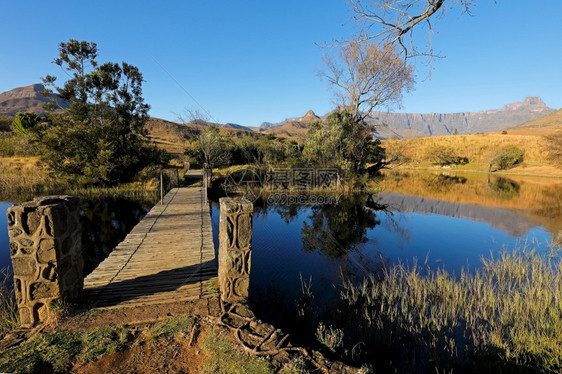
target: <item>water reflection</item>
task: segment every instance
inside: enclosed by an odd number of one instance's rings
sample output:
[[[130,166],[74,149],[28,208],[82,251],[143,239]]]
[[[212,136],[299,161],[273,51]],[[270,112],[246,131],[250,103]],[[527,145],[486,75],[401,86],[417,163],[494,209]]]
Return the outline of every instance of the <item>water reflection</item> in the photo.
[[[520,185],[514,181],[506,178],[501,177],[491,178],[489,176],[488,183],[491,190],[495,192],[497,197],[501,199],[508,200],[512,199],[519,196]]]
[[[382,223],[377,217],[375,209],[366,209],[368,196],[364,195],[356,195],[348,198],[341,198],[336,205],[324,205],[312,206],[307,220],[303,223],[301,231],[303,250],[308,253],[317,251],[326,256],[333,257],[340,257],[359,250],[368,240],[366,231]],[[379,210],[384,210],[384,205],[378,205]]]
[[[81,199],[81,212],[80,219],[82,227],[82,248],[84,259],[84,275],[89,274],[101,261],[107,257],[112,250],[146,214],[148,210],[154,203],[157,197],[152,198],[113,198]],[[7,228],[6,211],[13,203],[0,202],[0,268],[12,267],[9,253],[9,242]]]
[[[256,203],[254,216],[252,265],[249,300],[258,317],[290,331],[295,338],[306,344],[314,344],[315,329],[319,322],[340,324],[350,316],[337,304],[342,279],[359,280],[398,263],[410,265],[417,261],[423,272],[426,267],[446,269],[453,277],[459,276],[462,268],[473,271],[481,265],[480,257],[527,245],[540,251],[547,251],[551,244],[562,245],[562,181],[477,175],[461,175],[450,172],[433,174],[390,174],[380,182],[385,192],[374,195],[359,195],[343,197],[335,204],[319,205],[269,205],[263,202]],[[218,236],[218,204],[213,205],[213,233]]]
[[[84,259],[84,274],[85,276],[94,270],[99,263],[108,256],[111,252],[125,237],[140,220],[145,216],[149,209],[155,202],[151,199],[109,199],[104,199],[86,200],[81,202],[82,211],[80,218],[82,229],[82,248]]]
[[[395,172],[386,174],[379,184],[384,190],[436,201],[459,204],[459,209],[466,212],[470,209],[477,210],[481,208],[497,208],[505,210],[503,214],[498,214],[499,211],[480,209],[480,221],[489,223],[495,227],[506,229],[513,235],[522,235],[535,227],[543,227],[551,233],[553,242],[560,244],[559,237],[562,227],[562,180],[555,178],[500,176],[489,174],[434,173]],[[443,214],[456,217],[451,207],[440,212]],[[430,213],[426,207],[423,212]],[[471,219],[471,214],[465,216]],[[514,220],[519,222],[514,224]]]

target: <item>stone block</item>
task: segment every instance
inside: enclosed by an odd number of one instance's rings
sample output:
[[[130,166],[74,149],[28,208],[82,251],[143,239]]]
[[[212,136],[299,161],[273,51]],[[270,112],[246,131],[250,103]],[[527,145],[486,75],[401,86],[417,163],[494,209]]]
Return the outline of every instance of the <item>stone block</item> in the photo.
[[[40,198],[21,204],[16,204],[7,210],[10,251],[14,275],[14,287],[19,308],[21,324],[25,326],[32,326],[48,318],[51,304],[54,300],[63,299],[72,301],[81,298],[83,287],[83,265],[81,243],[81,232],[79,222],[79,199],[71,196],[49,196]]]
[[[249,201],[245,199],[221,198],[220,203],[219,250],[219,266],[218,273],[219,285],[222,299],[227,302],[235,302],[247,299],[249,291],[250,274],[251,264],[251,248],[252,226],[253,204]]]

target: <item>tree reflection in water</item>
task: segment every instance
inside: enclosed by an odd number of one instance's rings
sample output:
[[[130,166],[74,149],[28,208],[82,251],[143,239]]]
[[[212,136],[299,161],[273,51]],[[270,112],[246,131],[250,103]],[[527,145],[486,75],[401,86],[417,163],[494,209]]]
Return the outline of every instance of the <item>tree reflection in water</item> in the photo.
[[[333,312],[330,308],[338,298],[342,279],[354,281],[360,281],[366,276],[380,272],[391,261],[386,259],[376,250],[377,244],[368,233],[384,222],[393,221],[392,214],[387,207],[376,202],[374,196],[365,195],[348,195],[339,198],[336,204],[299,205],[268,204],[262,200],[255,203],[254,211],[255,216],[273,214],[279,216],[287,225],[300,224],[301,246],[303,252],[314,257],[306,257],[311,260],[319,256],[327,259],[330,265],[321,271],[323,279],[317,279],[306,272],[310,270],[309,264],[302,264],[300,290],[287,290],[284,282],[275,283],[269,282],[267,278],[251,281],[258,284],[250,298],[251,304],[259,318],[286,329],[304,343],[311,337],[314,344],[314,329],[319,319],[326,322],[334,319]],[[387,214],[390,220],[382,220],[379,214]],[[329,284],[318,284],[327,280]],[[291,277],[296,275],[291,269]]]
[[[82,230],[82,249],[84,261],[84,276],[93,271],[97,265],[107,257],[110,253],[125,237],[132,229],[146,214],[149,208],[154,204],[153,200],[146,198],[138,199],[116,198],[101,198],[97,199],[87,200],[81,199],[81,206],[82,209],[80,218]]]

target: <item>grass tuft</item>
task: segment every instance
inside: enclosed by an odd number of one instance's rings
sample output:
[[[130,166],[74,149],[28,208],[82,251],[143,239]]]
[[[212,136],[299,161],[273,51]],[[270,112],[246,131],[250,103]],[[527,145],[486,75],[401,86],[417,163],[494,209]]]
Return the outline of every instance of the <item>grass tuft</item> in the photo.
[[[161,338],[172,338],[177,336],[185,332],[190,329],[193,325],[195,321],[194,317],[188,316],[179,316],[177,317],[170,318],[158,323],[153,326],[146,332],[146,336],[148,341],[152,341]]]
[[[230,342],[221,338],[215,332],[210,332],[206,337],[202,346],[208,356],[203,364],[203,373],[224,374],[259,374],[274,373],[274,369],[266,359],[259,357],[252,357],[238,349]]]
[[[97,328],[80,331],[61,331],[46,333],[39,333],[21,346],[0,355],[0,372],[30,373],[47,372],[68,372],[72,362],[76,360],[81,363],[86,363],[92,361],[105,354],[114,352],[124,348],[129,338],[129,333],[122,325],[105,328]]]
[[[320,323],[316,331],[316,340],[334,354],[337,350],[343,346],[343,341],[344,333],[342,329],[334,328],[331,326],[327,327],[322,323]]]

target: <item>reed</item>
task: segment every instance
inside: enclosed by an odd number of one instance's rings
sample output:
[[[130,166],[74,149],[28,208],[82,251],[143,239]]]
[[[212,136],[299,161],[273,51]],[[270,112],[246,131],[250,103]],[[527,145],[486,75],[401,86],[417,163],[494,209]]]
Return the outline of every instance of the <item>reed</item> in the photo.
[[[10,270],[8,268],[0,270],[0,339],[6,335],[6,334],[19,326],[18,308],[13,290],[11,286],[12,274]]]
[[[357,284],[345,282],[341,296],[342,310],[355,337],[354,345],[364,343],[369,347],[364,359],[385,366],[385,370],[413,372],[450,372],[465,371],[526,372],[530,371],[557,372],[562,368],[562,264],[557,254],[538,255],[535,251],[524,248],[510,252],[505,252],[498,258],[482,259],[483,266],[475,272],[463,271],[458,278],[442,270],[431,270],[424,266],[412,266],[400,265],[385,269],[379,279],[372,276]]]

